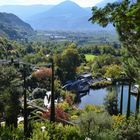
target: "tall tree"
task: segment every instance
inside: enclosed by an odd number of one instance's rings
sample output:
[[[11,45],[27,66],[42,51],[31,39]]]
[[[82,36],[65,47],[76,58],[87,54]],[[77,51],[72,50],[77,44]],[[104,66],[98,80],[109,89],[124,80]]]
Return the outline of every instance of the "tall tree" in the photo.
[[[19,113],[20,108],[20,104],[19,99],[20,93],[18,73],[17,72],[13,66],[0,66],[1,71],[0,72],[0,99],[2,106],[1,113],[3,111],[6,122],[6,126],[11,126],[17,127],[17,117]]]
[[[118,33],[119,37],[120,40],[125,50],[125,53],[123,54],[124,60],[124,66],[127,76],[140,85],[140,49],[139,45],[140,45],[140,0],[138,0],[134,2],[131,0],[123,0],[123,1],[119,3],[117,2],[111,4],[107,4],[104,8],[100,8],[94,7],[92,8],[93,14],[91,18],[89,20],[93,22],[94,24],[95,22],[97,23],[104,27],[105,27],[110,23],[112,23],[115,27]],[[140,87],[139,85],[139,90],[138,88],[139,93],[137,97],[137,113],[138,111],[139,102],[140,94]]]
[[[56,64],[58,67],[58,71],[57,71],[59,76],[63,82],[65,81],[74,79],[76,74],[76,69],[78,65],[79,67],[81,60],[81,56],[80,56],[78,51],[75,46],[70,46],[72,45],[68,46],[68,48],[63,51],[61,55],[57,55],[56,59],[55,60]]]

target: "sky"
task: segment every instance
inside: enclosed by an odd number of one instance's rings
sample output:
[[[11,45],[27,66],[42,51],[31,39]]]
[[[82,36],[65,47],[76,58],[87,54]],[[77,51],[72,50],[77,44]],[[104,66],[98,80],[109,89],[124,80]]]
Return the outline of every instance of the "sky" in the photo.
[[[60,3],[61,2],[66,1],[64,0],[0,0],[0,5],[29,5],[40,4],[51,5],[55,5]],[[91,7],[100,2],[104,0],[70,0],[73,1],[82,7]]]

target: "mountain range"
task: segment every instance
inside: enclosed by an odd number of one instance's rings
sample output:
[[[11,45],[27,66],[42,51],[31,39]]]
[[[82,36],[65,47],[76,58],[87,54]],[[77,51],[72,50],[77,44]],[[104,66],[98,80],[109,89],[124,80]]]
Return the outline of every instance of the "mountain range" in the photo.
[[[39,13],[45,12],[46,11],[52,8],[54,6],[52,5],[3,5],[1,6],[0,7],[0,12],[12,13],[16,15],[21,18],[21,19],[25,21],[25,20],[30,18],[30,17]]]
[[[36,30],[70,30],[74,31],[79,30],[77,31],[90,30],[114,30],[113,26],[111,25],[105,28],[100,27],[99,25],[95,24],[94,25],[88,21],[92,14],[91,8],[85,8],[81,7],[75,3],[71,1],[65,1],[57,5],[36,5],[24,6],[14,5],[0,6],[0,11],[2,11],[15,14],[21,18],[23,20],[28,23]],[[97,6],[102,7],[103,4],[104,6],[104,3],[112,2],[115,0],[105,0],[97,5]]]
[[[10,39],[22,39],[35,33],[34,32],[34,31],[32,27],[28,24],[22,21],[20,18],[13,14],[4,13],[0,13],[0,36],[2,36],[6,37]]]
[[[35,15],[31,17],[29,18],[31,19],[26,20],[34,29],[41,30],[64,30],[79,31],[96,30],[112,30],[113,28],[113,26],[109,26],[105,29],[96,24],[93,25],[93,24],[88,21],[88,20],[91,16],[92,15],[92,11],[81,7],[75,3],[71,1],[65,1],[53,7],[45,12],[40,13]]]

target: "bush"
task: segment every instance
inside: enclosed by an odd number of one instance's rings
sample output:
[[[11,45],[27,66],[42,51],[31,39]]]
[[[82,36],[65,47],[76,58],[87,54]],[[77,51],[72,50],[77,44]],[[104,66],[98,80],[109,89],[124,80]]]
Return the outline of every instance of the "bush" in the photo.
[[[136,120],[132,117],[128,120],[124,120],[121,124],[122,125],[118,125],[118,127],[116,127],[114,131],[114,135],[116,135],[117,139],[120,140],[125,140],[123,139],[128,140],[140,140],[140,119]]]
[[[97,113],[103,112],[103,109],[99,106],[90,105],[86,105],[84,109],[84,111],[88,112],[93,111]]]
[[[96,113],[95,111],[87,111],[89,112],[85,112],[80,116],[79,120],[79,124],[80,130],[82,135],[84,135],[84,137],[88,137],[92,139],[102,139],[103,132],[104,134],[109,132],[108,131],[112,128],[112,119],[110,115],[109,117],[109,114],[105,112]],[[106,134],[108,137],[109,133],[108,135]]]
[[[62,124],[52,124],[48,122],[44,122],[46,123],[36,123],[34,126],[35,129],[33,129],[33,134],[31,138],[29,139],[32,140],[84,140],[80,135],[80,133],[79,128],[75,126],[71,126],[67,125],[63,126]],[[45,128],[45,129],[42,133],[41,128],[43,125]]]
[[[37,88],[33,90],[35,91],[32,92],[32,94],[33,99],[38,99],[39,98],[44,99],[45,96],[47,91],[45,89]]]
[[[6,127],[0,127],[0,140],[23,140],[24,138],[24,134],[22,129],[16,128],[18,129]]]
[[[62,108],[58,107],[56,107],[55,110],[55,115],[56,121],[60,122],[64,122],[61,120],[67,120],[65,121],[69,120],[69,114],[65,112]],[[50,110],[51,112],[50,108],[49,110],[43,113],[43,117],[47,119],[51,118],[50,117]]]
[[[63,109],[64,111],[68,111],[70,107],[68,103],[65,101],[61,103],[60,103],[57,105],[58,107]]]
[[[91,85],[91,88],[96,89],[102,88],[112,85],[112,82],[111,81],[107,81],[104,80],[96,82]]]

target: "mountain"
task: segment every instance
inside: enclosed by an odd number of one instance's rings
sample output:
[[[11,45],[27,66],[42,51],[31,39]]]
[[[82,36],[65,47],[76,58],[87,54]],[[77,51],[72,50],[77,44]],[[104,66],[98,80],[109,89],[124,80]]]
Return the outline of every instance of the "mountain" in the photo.
[[[81,7],[75,3],[71,1],[65,1],[53,7],[45,12],[38,14],[32,17],[25,22],[28,22],[34,29],[45,30],[81,30],[79,31],[86,30],[98,30],[96,29],[102,30],[103,28],[98,25],[94,24],[94,25],[89,22],[88,19],[91,17],[92,11],[88,9],[88,10],[84,8]]]
[[[4,13],[0,13],[0,36],[5,36],[9,38],[10,39],[22,39],[33,34],[34,32],[34,31],[30,25],[24,22],[19,18],[16,15],[12,14]]]
[[[2,5],[4,6],[0,6],[0,12],[12,13],[16,15],[22,19],[22,20],[26,20],[26,19],[31,17],[32,16],[37,14],[40,13],[44,12],[52,8],[54,6],[52,5]]]

